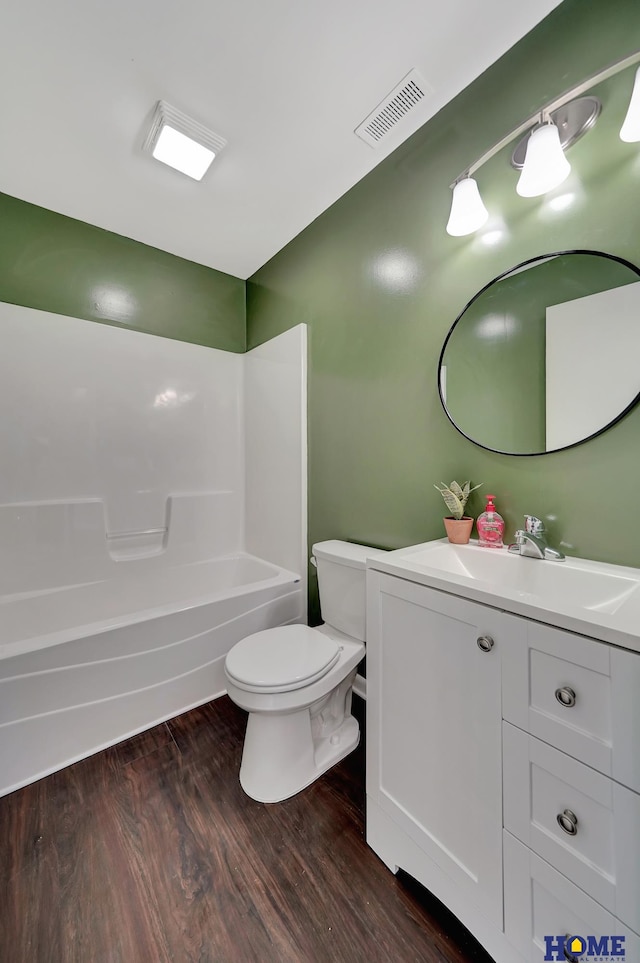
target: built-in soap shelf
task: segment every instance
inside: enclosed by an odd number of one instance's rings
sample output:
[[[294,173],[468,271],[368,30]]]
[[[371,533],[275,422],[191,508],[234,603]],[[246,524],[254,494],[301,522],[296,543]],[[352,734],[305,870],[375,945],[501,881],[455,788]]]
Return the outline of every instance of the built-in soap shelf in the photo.
[[[109,519],[107,499],[91,498],[0,504],[0,598],[26,592],[47,591],[64,585],[79,584],[111,578],[129,565],[154,568],[194,562],[239,552],[243,503],[239,492],[231,490],[170,493],[157,499],[153,511],[147,510],[139,516],[140,527],[136,526],[136,512],[120,513],[120,519]]]
[[[112,532],[106,534],[107,546],[110,557],[115,561],[122,561],[130,559],[155,556],[166,550],[168,537],[168,527],[124,532]]]

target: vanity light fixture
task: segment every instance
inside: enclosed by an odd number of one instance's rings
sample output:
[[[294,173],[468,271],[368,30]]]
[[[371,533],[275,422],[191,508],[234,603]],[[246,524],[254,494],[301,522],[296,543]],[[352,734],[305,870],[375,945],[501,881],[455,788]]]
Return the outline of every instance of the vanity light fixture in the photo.
[[[149,153],[156,159],[196,180],[200,181],[216,156],[226,145],[226,140],[161,99],[157,102],[153,115],[150,128],[143,144],[143,151]]]
[[[528,139],[524,164],[516,188],[517,193],[523,197],[535,197],[546,193],[558,186],[568,177],[571,167],[565,156],[561,143],[559,129],[551,120],[533,129]]]
[[[521,138],[512,154],[511,165],[522,172],[515,189],[521,197],[535,197],[545,194],[561,184],[569,175],[571,168],[564,152],[595,124],[602,105],[596,97],[584,96],[589,89],[631,66],[640,62],[640,50],[632,54],[611,64],[563,93],[510,132],[461,173],[451,186],[453,192],[451,211],[446,231],[453,236],[463,236],[473,233],[483,226],[489,216],[481,197],[477,183],[473,176],[482,166],[516,138]],[[628,142],[640,141],[640,67],[636,73],[632,97],[620,134],[622,140]]]
[[[461,179],[454,185],[451,210],[446,229],[451,236],[463,236],[476,231],[487,221],[489,215],[480,195],[477,183],[473,178],[468,176]]]

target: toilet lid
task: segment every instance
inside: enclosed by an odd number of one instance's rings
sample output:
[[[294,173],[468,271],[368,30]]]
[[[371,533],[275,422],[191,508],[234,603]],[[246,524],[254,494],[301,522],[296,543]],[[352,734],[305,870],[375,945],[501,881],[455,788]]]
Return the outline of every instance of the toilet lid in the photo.
[[[251,635],[234,645],[226,657],[225,668],[228,676],[237,684],[252,691],[271,692],[289,691],[310,684],[325,675],[338,660],[340,652],[338,643],[316,629],[297,624],[265,630]]]

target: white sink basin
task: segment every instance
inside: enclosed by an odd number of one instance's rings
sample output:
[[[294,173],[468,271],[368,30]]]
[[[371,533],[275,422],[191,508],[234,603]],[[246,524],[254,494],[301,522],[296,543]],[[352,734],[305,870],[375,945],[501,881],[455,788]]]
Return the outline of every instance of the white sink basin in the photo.
[[[411,556],[413,563],[473,580],[496,584],[502,590],[508,588],[521,594],[538,596],[549,602],[556,598],[566,603],[591,610],[615,612],[640,585],[640,569],[635,578],[625,574],[612,574],[609,566],[568,559],[561,562],[540,560],[513,554],[506,550],[482,549],[475,544],[455,545],[445,542],[437,542]]]
[[[640,570],[586,560],[568,558],[561,562],[523,557],[503,549],[483,549],[473,542],[467,545],[453,545],[445,539],[414,546],[381,555],[368,563],[371,568],[411,578],[433,587],[545,621],[545,613],[554,616],[554,621],[576,631],[629,646],[628,634],[636,639],[635,647],[640,648]]]

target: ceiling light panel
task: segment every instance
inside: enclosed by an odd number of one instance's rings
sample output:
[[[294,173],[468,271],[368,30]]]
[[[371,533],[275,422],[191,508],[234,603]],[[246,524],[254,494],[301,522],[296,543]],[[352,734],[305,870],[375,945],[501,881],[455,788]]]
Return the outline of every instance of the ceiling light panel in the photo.
[[[227,141],[195,120],[164,101],[157,101],[150,128],[143,144],[143,151],[149,153],[156,159],[196,180],[201,180],[215,157],[226,145]]]

